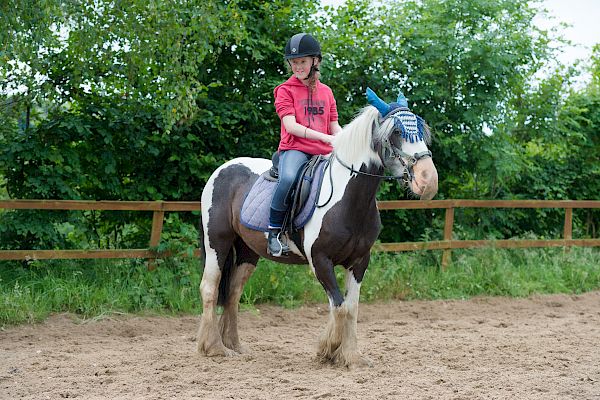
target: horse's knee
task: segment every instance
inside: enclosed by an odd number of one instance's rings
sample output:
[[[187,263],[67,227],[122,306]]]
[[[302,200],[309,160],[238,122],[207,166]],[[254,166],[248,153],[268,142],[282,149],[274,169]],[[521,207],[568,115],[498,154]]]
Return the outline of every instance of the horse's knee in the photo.
[[[336,308],[340,307],[344,301],[344,297],[339,288],[331,261],[327,260],[326,262],[314,262],[314,271],[315,275],[327,294],[331,305]]]

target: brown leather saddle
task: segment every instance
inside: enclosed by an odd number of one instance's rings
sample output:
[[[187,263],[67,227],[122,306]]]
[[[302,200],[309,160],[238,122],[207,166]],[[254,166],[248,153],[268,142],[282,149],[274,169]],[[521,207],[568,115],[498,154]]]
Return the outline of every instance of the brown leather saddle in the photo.
[[[314,155],[301,167],[298,173],[293,186],[292,196],[292,203],[285,220],[284,225],[289,225],[287,221],[294,221],[296,216],[302,211],[305,204],[311,193],[311,188],[321,162],[327,159],[322,155]],[[272,158],[272,167],[262,175],[268,180],[277,181],[279,176],[278,174],[279,152],[274,152]],[[292,227],[287,226],[288,229]]]

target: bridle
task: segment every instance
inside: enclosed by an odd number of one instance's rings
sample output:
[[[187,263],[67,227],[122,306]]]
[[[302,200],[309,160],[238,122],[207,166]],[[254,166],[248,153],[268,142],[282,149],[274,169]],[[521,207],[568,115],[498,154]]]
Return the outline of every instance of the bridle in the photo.
[[[401,133],[395,130],[382,141],[382,145],[378,152],[384,167],[391,161],[396,160],[403,166],[404,172],[400,175],[387,175],[373,174],[354,169],[353,165],[348,165],[340,159],[336,153],[333,153],[333,158],[337,159],[338,162],[352,173],[388,180],[401,180],[406,184],[415,180],[414,171],[414,165],[423,158],[432,157],[432,152],[429,150],[412,154],[408,154],[393,144],[389,137],[392,135],[398,135]],[[387,115],[382,119],[381,123],[390,118],[395,118],[395,112]],[[374,122],[373,130],[376,130],[376,123]],[[400,111],[405,109],[400,109]]]
[[[329,203],[333,195],[333,187],[332,164],[335,159],[344,167],[349,170],[351,175],[355,174],[387,180],[399,180],[407,185],[414,180],[414,185],[418,185],[415,179],[413,168],[414,166],[421,158],[432,157],[432,153],[429,150],[417,153],[412,156],[408,154],[389,143],[390,149],[393,155],[393,156],[385,159],[388,161],[392,159],[398,159],[404,167],[404,172],[400,175],[389,175],[373,174],[355,169],[353,165],[350,166],[340,159],[337,153],[333,152],[331,157],[327,161],[326,168],[329,168],[329,177],[331,188],[331,192],[329,198],[325,203],[315,205],[319,208],[323,207]],[[386,161],[382,160],[385,167]]]
[[[402,175],[389,175],[373,174],[355,169],[353,165],[347,165],[344,161],[340,159],[337,153],[333,153],[333,158],[337,160],[342,166],[349,170],[351,174],[355,173],[361,175],[379,178],[386,180],[401,180],[405,183],[415,180],[414,175],[413,167],[421,158],[432,157],[432,153],[428,150],[423,152],[415,153],[414,155],[410,155],[391,145],[390,149],[392,152],[393,156],[386,158],[386,161],[383,161],[385,167],[387,161],[397,159],[401,163],[404,168],[404,171]],[[331,165],[331,158],[330,163]]]
[[[404,170],[401,175],[391,175],[373,174],[355,169],[353,165],[349,165],[342,160],[335,151],[329,158],[326,165],[329,169],[329,178],[332,189],[328,200],[323,204],[316,204],[319,208],[328,204],[333,195],[333,187],[332,164],[335,159],[344,167],[349,170],[351,175],[356,174],[386,180],[398,180],[407,185],[411,182],[418,186],[414,173],[414,165],[423,158],[432,157],[432,152],[428,150],[410,155],[393,144],[389,137],[394,134],[401,135],[395,129],[382,142],[382,147],[377,151],[384,167],[391,161],[396,160],[403,166]],[[387,115],[381,122],[391,117],[396,113]],[[374,122],[373,130],[376,130],[376,123]]]

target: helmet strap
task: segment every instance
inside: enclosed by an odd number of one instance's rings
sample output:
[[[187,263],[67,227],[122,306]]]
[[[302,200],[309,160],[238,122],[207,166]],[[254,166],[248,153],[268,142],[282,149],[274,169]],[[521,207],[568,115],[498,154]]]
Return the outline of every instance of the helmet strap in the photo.
[[[308,80],[312,78],[316,72],[319,72],[319,68],[316,66],[315,65],[314,56],[312,59],[312,63],[310,71],[308,75],[305,79],[306,80]]]
[[[313,77],[316,72],[319,72],[319,70],[318,66],[315,66],[315,62],[314,58],[316,57],[312,57],[312,63],[309,74],[307,76],[304,80],[309,80]],[[292,64],[289,58],[287,61],[290,68],[292,68]]]

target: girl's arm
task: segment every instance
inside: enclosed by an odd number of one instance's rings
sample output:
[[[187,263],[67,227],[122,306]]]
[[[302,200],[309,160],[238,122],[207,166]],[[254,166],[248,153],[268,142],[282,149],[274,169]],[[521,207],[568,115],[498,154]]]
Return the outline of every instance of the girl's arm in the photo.
[[[283,124],[287,132],[296,136],[310,139],[314,140],[318,140],[327,143],[331,143],[333,136],[315,130],[304,126],[296,122],[296,119],[294,115],[287,115],[282,118]]]
[[[342,127],[340,126],[338,121],[337,120],[335,121],[331,121],[330,124],[330,130],[332,133],[332,135],[336,135],[342,131]]]

